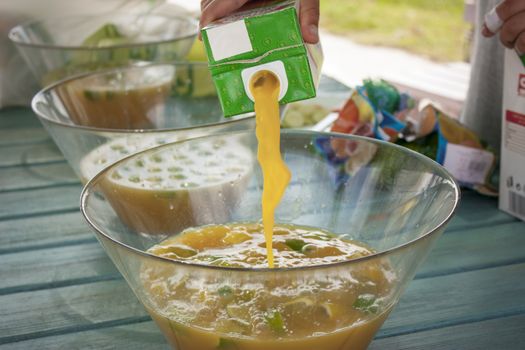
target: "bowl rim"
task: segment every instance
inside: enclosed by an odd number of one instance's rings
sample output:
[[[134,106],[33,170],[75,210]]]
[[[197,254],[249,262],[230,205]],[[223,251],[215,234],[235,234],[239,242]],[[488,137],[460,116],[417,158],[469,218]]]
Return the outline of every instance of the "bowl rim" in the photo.
[[[74,45],[67,45],[61,44],[57,45],[41,43],[33,43],[21,41],[16,37],[16,33],[23,29],[23,28],[33,24],[52,21],[57,21],[65,18],[62,16],[57,16],[53,17],[27,20],[15,26],[8,31],[8,39],[16,45],[35,48],[58,50],[89,50],[100,51],[124,48],[131,48],[143,46],[156,45],[164,44],[197,36],[199,29],[197,20],[190,16],[160,14],[156,13],[148,13],[144,14],[127,12],[121,12],[112,15],[115,16],[132,16],[137,17],[141,16],[156,17],[162,17],[172,19],[178,19],[191,24],[195,24],[195,30],[188,34],[183,34],[169,39],[132,43],[111,45],[102,47],[98,46]],[[70,19],[95,18],[102,15],[73,15],[66,18]]]
[[[44,96],[51,93],[62,85],[70,83],[75,80],[81,80],[90,77],[95,77],[127,70],[142,69],[160,66],[185,66],[189,65],[207,67],[207,62],[195,61],[177,61],[173,62],[150,62],[143,64],[109,68],[92,72],[86,72],[70,76],[55,82],[43,88],[34,95],[31,101],[31,108],[38,118],[46,122],[62,127],[97,133],[128,134],[152,134],[182,131],[188,131],[200,128],[205,128],[221,125],[226,125],[254,118],[254,112],[244,114],[227,118],[223,117],[223,121],[176,128],[129,129],[118,129],[95,127],[82,125],[70,124],[52,119],[38,108],[38,104],[46,100]]]
[[[318,270],[356,265],[365,261],[381,258],[391,254],[408,248],[423,240],[432,236],[444,228],[452,218],[457,210],[461,199],[461,193],[459,185],[450,172],[438,163],[426,156],[402,146],[388,142],[363,136],[329,132],[320,132],[305,130],[286,129],[281,131],[281,135],[291,134],[291,135],[336,137],[345,139],[369,142],[396,149],[408,155],[414,156],[430,166],[445,179],[449,180],[452,184],[454,199],[453,207],[440,223],[420,236],[406,242],[376,253],[350,260],[332,263],[293,267],[258,268],[240,267],[225,267],[179,260],[175,260],[155,255],[128,245],[110,236],[97,226],[87,213],[87,207],[88,197],[93,196],[92,188],[108,172],[120,164],[132,158],[180,143],[190,142],[207,138],[250,133],[255,131],[249,130],[221,133],[177,141],[150,148],[126,157],[108,166],[87,182],[83,188],[80,197],[80,210],[84,218],[97,235],[109,240],[122,248],[145,258],[186,267],[215,271],[232,272],[271,273],[294,272],[309,270]]]

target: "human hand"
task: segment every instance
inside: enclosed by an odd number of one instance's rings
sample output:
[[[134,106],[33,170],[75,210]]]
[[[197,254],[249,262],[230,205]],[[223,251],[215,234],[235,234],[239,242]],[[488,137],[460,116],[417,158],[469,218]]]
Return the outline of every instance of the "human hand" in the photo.
[[[319,41],[318,27],[319,19],[319,0],[301,0],[299,19],[300,17],[301,31],[305,42],[314,44]],[[238,9],[250,0],[201,0],[201,11],[200,28],[204,27],[211,22],[215,20],[228,15]]]
[[[485,16],[485,22],[482,29],[482,34],[486,37],[490,37],[495,36],[499,31],[499,36],[500,40],[504,46],[510,49],[515,49],[520,56],[525,54],[525,0],[504,0],[499,4]]]

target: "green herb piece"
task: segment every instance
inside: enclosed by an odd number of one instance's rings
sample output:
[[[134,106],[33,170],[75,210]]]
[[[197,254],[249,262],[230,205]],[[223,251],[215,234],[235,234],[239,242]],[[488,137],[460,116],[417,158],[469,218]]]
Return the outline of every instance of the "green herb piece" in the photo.
[[[84,90],[84,97],[89,100],[91,101],[95,101],[96,99],[96,93],[90,90]]]
[[[234,350],[238,349],[238,348],[234,341],[229,339],[221,338],[219,340],[219,344],[217,345],[217,349],[224,350]]]
[[[156,182],[157,183],[162,181],[162,178],[158,176],[151,176],[153,177],[149,177],[145,180],[152,182]]]
[[[114,144],[113,146],[112,144],[110,148],[115,151],[120,151],[124,149],[124,146],[120,144]]]
[[[134,176],[130,176],[129,179],[130,182],[136,183],[140,182],[140,177],[136,175],[132,175]]]
[[[217,292],[221,297],[225,297],[230,296],[233,294],[233,291],[231,287],[227,286],[221,286],[217,291]]]
[[[106,98],[107,100],[111,100],[115,95],[115,92],[110,90],[106,91]]]
[[[141,159],[139,159],[135,161],[135,165],[138,167],[144,167],[145,164],[143,160]]]
[[[254,290],[243,290],[238,296],[239,299],[246,302],[249,301],[250,301],[255,297],[256,293]]]
[[[185,182],[180,186],[183,188],[195,188],[199,186],[197,183],[191,182]]]
[[[287,239],[285,242],[286,245],[293,250],[298,252],[302,252],[303,247],[306,245],[306,242],[302,241],[304,240],[296,239]]]
[[[153,155],[149,158],[153,161],[159,163],[163,161],[161,160],[163,160],[161,156],[157,155]]]
[[[358,296],[356,300],[354,302],[352,306],[356,309],[366,313],[371,313],[375,314],[378,310],[378,306],[376,304],[376,298],[374,295],[370,294],[363,294],[359,296]]]
[[[175,167],[169,167],[167,170],[170,172],[179,172],[183,170],[181,167],[173,166]]]
[[[272,311],[266,313],[265,318],[266,321],[271,330],[275,332],[276,333],[284,333],[285,331],[284,321],[280,312],[276,310],[272,310]]]
[[[123,178],[122,177],[118,171],[116,171],[112,173],[111,178],[118,180]]]
[[[212,261],[214,262],[210,263],[215,266],[227,267],[231,267],[234,266],[230,263],[220,258],[218,259]]]
[[[179,180],[183,180],[187,178],[185,175],[181,174],[173,174],[175,175],[170,175],[169,177],[170,179]]]
[[[100,41],[104,39],[108,39],[125,38],[119,31],[116,25],[112,24],[113,23],[109,23],[104,25],[88,37],[83,41],[83,45],[88,46],[95,46],[93,47],[99,46]]]
[[[200,256],[199,255],[198,260],[210,262],[220,259],[220,257],[218,256],[203,255],[205,256]]]
[[[197,254],[198,254],[198,251],[189,247],[176,245],[174,245],[170,247],[171,252],[177,255],[178,257],[183,258],[188,258]]]
[[[209,151],[201,151],[197,154],[200,156],[209,156],[213,155],[213,153]]]

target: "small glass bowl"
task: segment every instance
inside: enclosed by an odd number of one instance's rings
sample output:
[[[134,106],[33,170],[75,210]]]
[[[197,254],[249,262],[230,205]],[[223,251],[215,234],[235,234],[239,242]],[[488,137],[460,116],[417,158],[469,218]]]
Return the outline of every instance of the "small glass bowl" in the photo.
[[[255,125],[253,114],[243,115],[230,118],[224,118],[206,62],[187,62],[167,64],[149,64],[142,66],[111,69],[107,71],[91,73],[61,81],[42,90],[33,98],[32,108],[81,180],[86,182],[106,166],[126,156],[141,150],[165,143],[224,131],[235,130],[253,129]]]
[[[9,31],[9,38],[16,46],[36,78],[42,87],[71,76],[82,73],[146,62],[169,62],[183,59],[189,51],[197,35],[198,27],[196,20],[188,17],[151,14],[112,13],[108,15],[72,16],[40,20],[35,20],[18,25]],[[89,44],[83,41],[105,25],[127,37],[125,38],[102,39],[102,43]]]

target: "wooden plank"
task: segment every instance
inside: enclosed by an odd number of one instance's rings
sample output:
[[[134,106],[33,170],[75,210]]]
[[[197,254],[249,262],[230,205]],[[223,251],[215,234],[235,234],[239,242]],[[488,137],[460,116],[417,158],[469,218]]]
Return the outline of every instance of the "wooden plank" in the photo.
[[[402,350],[424,350],[428,349],[441,350],[457,349],[468,350],[491,349],[521,350],[525,348],[525,314],[514,316],[506,317],[442,328],[393,337],[374,340],[368,350]],[[153,321],[149,321],[123,326],[119,326],[54,336],[8,344],[0,346],[0,350],[35,349],[59,349],[82,350],[88,344],[95,349],[134,349],[141,350],[145,348],[156,350],[167,350],[169,347]]]
[[[37,115],[29,108],[25,107],[14,107],[12,108],[0,109],[0,146],[10,146],[43,142],[50,139],[48,134],[38,119]]]
[[[68,244],[54,248],[40,249],[21,246],[24,250],[17,252],[10,253],[9,248],[0,251],[2,255],[2,263],[0,267],[0,276],[2,276],[2,285],[0,285],[0,294],[29,290],[50,288],[63,285],[72,285],[78,282],[82,282],[120,278],[117,272],[98,243],[94,241],[94,234],[87,233],[86,241],[82,241],[77,244]],[[525,235],[516,234],[525,228],[525,224],[516,222],[488,228],[480,228],[456,234],[445,235],[439,241],[416,278],[425,278],[489,267],[500,266],[517,262],[525,262]],[[35,264],[34,256],[38,256],[38,264]],[[82,221],[80,231],[84,231],[84,226]]]
[[[80,193],[80,185],[76,186],[71,177],[72,184],[54,188],[0,193],[0,220],[9,217],[20,217],[26,215],[30,215],[58,210],[73,210],[78,207],[79,198],[74,196]],[[463,199],[457,214],[453,219],[448,228],[449,231],[491,225],[508,222],[516,222],[517,220],[509,215],[498,210],[495,210],[497,203],[494,199],[467,192]],[[26,183],[27,189],[39,183],[30,181]],[[9,186],[8,180],[2,180],[2,184],[6,181]],[[75,188],[79,189],[75,193]]]
[[[96,238],[78,210],[73,212],[51,215],[31,217],[0,221],[0,252],[2,253],[35,249],[64,245],[69,245],[82,242],[94,242]]]
[[[143,321],[146,315],[145,310],[122,279],[117,281],[108,281],[51,289],[5,295],[0,297],[0,344],[34,337],[38,337],[60,332],[66,333],[80,330],[84,327],[90,327],[94,324],[125,319]]]
[[[497,198],[486,197],[469,190],[463,190],[460,205],[453,219],[447,228],[447,232],[449,232],[494,224],[497,223],[513,222],[518,220],[498,209]]]
[[[517,264],[425,279],[413,280],[399,304],[378,334],[381,337],[407,333],[430,329],[451,324],[457,324],[494,318],[503,315],[525,313],[525,263]]]
[[[0,129],[10,129],[33,128],[43,128],[37,117],[30,108],[26,107],[10,107],[6,108],[0,109]]]
[[[14,167],[0,168],[0,192],[5,191],[10,191],[24,189],[29,189],[41,187],[77,184],[81,185],[78,179],[67,163],[56,163],[50,164]]]
[[[18,350],[22,349],[26,350],[55,349],[82,350],[88,348],[100,350],[126,349],[129,350],[166,350],[170,349],[164,338],[153,321],[147,321],[129,325],[112,327],[54,336],[8,344],[0,345],[0,350]]]
[[[368,350],[378,350],[385,349],[394,350],[398,349],[411,350],[424,350],[428,349],[439,350],[457,349],[468,350],[491,349],[520,350],[525,349],[525,314],[506,317],[436,329],[388,338],[378,339],[372,342]],[[134,331],[130,328],[130,332]]]
[[[65,162],[64,158],[59,150],[51,140],[43,143],[27,144],[4,147],[0,149],[2,155],[0,158],[0,167],[28,165],[49,163],[54,162]]]
[[[0,219],[14,218],[31,215],[51,213],[59,211],[70,211],[79,207],[79,199],[81,187],[77,185],[63,186],[59,188],[49,188],[32,190],[9,192],[0,193]]]
[[[50,140],[50,137],[45,130],[41,127],[34,127],[32,128],[3,129],[0,129],[0,146],[4,147],[7,146],[19,145],[31,143],[41,143]]]
[[[379,333],[380,337],[390,336],[432,329],[438,327],[475,322],[521,312],[525,313],[525,281],[522,277],[525,272],[525,264],[514,265],[413,281],[406,292],[400,304],[394,311]],[[0,312],[3,316],[0,320],[0,344],[82,331],[84,327],[88,329],[99,323],[128,319],[131,324],[135,317],[138,323],[144,321],[144,311],[123,281],[110,281],[90,284],[0,296]]]
[[[416,278],[423,278],[472,270],[521,262],[525,262],[525,222],[514,222],[487,227],[483,227],[446,234],[439,239],[427,260],[418,273]]]
[[[2,276],[2,282],[0,286],[0,294],[4,294],[64,285],[72,285],[78,283],[85,283],[90,281],[116,279],[121,279],[120,275],[97,241],[79,245],[29,251],[11,254],[3,254],[0,266],[0,276]]]
[[[87,280],[101,278],[114,278],[115,271],[108,267],[108,261],[98,244],[92,244],[96,239],[79,212],[65,214],[0,222],[0,248],[0,254],[8,254],[0,271],[3,278],[3,285],[0,289],[0,293],[4,293],[31,288],[47,288],[66,283],[70,284],[77,280]],[[522,248],[525,244],[525,235],[515,234],[525,229],[525,225],[519,221],[490,227],[484,227],[445,235],[440,239],[416,278],[422,278],[502,265],[525,261],[525,252]],[[69,270],[80,261],[88,261],[97,266],[105,266],[105,269],[91,268]],[[31,269],[31,257],[36,253],[39,257],[39,266]],[[48,251],[39,249],[56,247]],[[50,276],[47,269],[54,273]],[[18,276],[25,276],[21,280]]]

